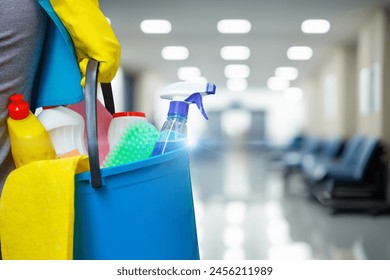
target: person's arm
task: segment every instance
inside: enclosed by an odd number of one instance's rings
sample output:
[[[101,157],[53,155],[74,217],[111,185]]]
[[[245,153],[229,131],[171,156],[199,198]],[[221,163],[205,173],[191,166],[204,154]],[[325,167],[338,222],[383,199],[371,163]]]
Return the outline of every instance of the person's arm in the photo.
[[[51,5],[71,36],[75,49],[80,69],[83,76],[82,85],[85,85],[85,73],[88,60],[92,58],[99,62],[99,72],[98,81],[104,83],[111,82],[115,75],[118,69],[120,61],[120,45],[108,21],[100,10],[98,0],[50,0]]]

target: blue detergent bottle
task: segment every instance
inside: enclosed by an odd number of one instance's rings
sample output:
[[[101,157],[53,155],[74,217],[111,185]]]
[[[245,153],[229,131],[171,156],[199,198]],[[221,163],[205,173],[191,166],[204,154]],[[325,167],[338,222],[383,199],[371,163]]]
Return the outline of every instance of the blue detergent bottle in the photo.
[[[164,88],[160,96],[162,98],[171,100],[166,120],[162,127],[159,138],[155,146],[151,155],[152,156],[160,155],[186,146],[187,138],[187,121],[189,106],[191,104],[196,104],[203,116],[207,119],[208,118],[204,109],[202,100],[203,96],[215,94],[216,90],[215,84],[209,83],[176,82]]]

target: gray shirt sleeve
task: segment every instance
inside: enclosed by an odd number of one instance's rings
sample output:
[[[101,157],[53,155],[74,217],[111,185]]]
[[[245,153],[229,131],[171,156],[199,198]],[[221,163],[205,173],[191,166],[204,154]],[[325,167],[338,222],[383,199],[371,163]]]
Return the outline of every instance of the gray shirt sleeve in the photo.
[[[0,104],[0,193],[1,193],[6,177],[14,167],[6,124],[6,120],[8,116],[7,108],[9,96],[14,93],[20,93],[24,94],[26,100],[30,101],[31,92],[42,48],[44,38],[46,19],[46,15],[36,0],[0,0]]]

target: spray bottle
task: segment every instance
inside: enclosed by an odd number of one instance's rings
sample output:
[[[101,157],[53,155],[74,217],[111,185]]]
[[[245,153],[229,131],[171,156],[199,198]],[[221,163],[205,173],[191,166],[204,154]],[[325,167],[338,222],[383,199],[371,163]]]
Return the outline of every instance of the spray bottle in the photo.
[[[167,119],[163,125],[157,142],[151,155],[152,156],[160,155],[180,148],[185,147],[187,138],[187,121],[189,106],[191,104],[196,104],[203,116],[208,119],[203,106],[202,97],[211,94],[215,94],[216,88],[215,84],[209,83],[176,82],[170,85],[163,90],[160,96],[162,98],[171,100]]]

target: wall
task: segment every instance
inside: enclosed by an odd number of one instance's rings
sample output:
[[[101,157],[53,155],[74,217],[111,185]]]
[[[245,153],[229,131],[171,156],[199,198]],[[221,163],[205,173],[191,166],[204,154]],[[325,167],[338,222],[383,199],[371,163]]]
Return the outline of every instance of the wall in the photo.
[[[377,10],[364,22],[356,39],[356,47],[350,46],[335,48],[318,71],[318,75],[305,82],[301,86],[306,94],[307,114],[305,128],[310,133],[324,136],[339,135],[347,138],[356,133],[369,136],[380,137],[385,143],[390,143],[390,123],[386,120],[390,120],[390,95],[385,93],[390,92],[390,79],[385,77],[383,73],[390,73],[390,27],[388,17],[385,10]]]
[[[346,50],[344,58],[345,60],[345,80],[346,84],[345,97],[343,107],[345,111],[344,118],[344,122],[345,136],[351,136],[355,134],[357,130],[358,116],[357,103],[358,105],[357,82],[357,78],[356,74],[357,64],[356,62],[357,48],[355,44],[354,46],[346,47]]]
[[[356,52],[354,47],[347,46],[338,48],[332,51],[323,64],[317,75],[305,81],[301,86],[305,93],[307,113],[305,128],[308,134],[312,134],[325,137],[339,136],[345,138],[349,137],[356,131],[356,95],[355,78],[356,74],[355,57]]]
[[[307,79],[299,86],[303,89],[304,95],[304,106],[305,114],[304,133],[310,135],[321,135],[321,129],[322,127],[318,125],[321,120],[321,114],[319,114],[321,104],[320,103],[320,99],[318,96],[318,85],[316,77],[311,79]]]
[[[381,79],[383,90],[382,88],[383,110],[383,120],[382,124],[383,130],[383,139],[388,146],[390,142],[390,79],[388,75],[390,75],[390,11],[386,11],[388,12],[384,12],[383,18],[384,22],[383,25],[384,31],[383,29],[384,35],[383,33],[384,39],[383,60],[382,73],[387,73],[387,76],[383,74]]]
[[[378,11],[370,18],[362,28],[359,34],[358,43],[358,51],[357,60],[359,83],[359,93],[358,132],[362,134],[378,137],[385,137],[385,129],[383,121],[385,116],[384,108],[385,104],[385,97],[383,93],[386,92],[383,83],[383,72],[385,64],[385,40],[386,34],[385,25],[386,19],[383,11]]]

